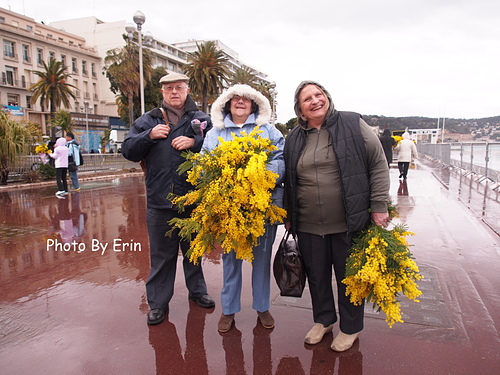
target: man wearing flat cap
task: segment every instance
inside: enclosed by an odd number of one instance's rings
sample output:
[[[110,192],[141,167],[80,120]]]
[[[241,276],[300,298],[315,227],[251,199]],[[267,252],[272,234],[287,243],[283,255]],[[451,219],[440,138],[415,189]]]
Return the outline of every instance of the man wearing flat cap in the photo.
[[[145,113],[134,122],[122,146],[122,152],[125,158],[145,165],[145,179],[147,194],[147,208],[146,219],[148,230],[151,266],[149,277],[146,284],[147,297],[150,308],[147,321],[149,325],[160,324],[169,312],[169,303],[173,295],[179,245],[184,256],[189,247],[189,243],[180,239],[177,230],[170,236],[164,236],[172,227],[167,223],[172,219],[189,217],[191,210],[187,209],[181,214],[167,197],[170,193],[182,196],[194,187],[187,180],[186,173],[179,175],[177,169],[186,159],[180,155],[185,150],[200,152],[205,134],[213,126],[210,117],[198,109],[196,104],[189,94],[188,77],[183,74],[171,72],[159,80],[163,97],[162,106]],[[183,257],[183,266],[186,283],[189,293],[189,298],[205,309],[215,307],[214,299],[208,295],[201,264],[195,265]]]

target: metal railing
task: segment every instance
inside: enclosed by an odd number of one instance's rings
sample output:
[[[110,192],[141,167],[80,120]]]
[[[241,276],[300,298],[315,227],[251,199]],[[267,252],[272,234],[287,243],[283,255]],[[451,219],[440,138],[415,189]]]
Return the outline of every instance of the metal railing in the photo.
[[[135,169],[140,169],[139,163],[136,163],[125,159],[121,153],[97,154],[83,154],[84,164],[78,167],[78,173],[93,173],[112,172]],[[34,171],[39,170],[42,161],[39,155],[31,155],[27,156],[22,156],[18,159],[15,167],[10,168],[9,178],[8,182],[16,182],[25,180],[26,175]]]
[[[496,183],[500,182],[500,143],[493,142],[491,143],[474,143],[441,143],[437,144],[421,143],[417,144],[418,152],[437,160],[444,164],[463,171],[466,173],[473,173],[477,175],[479,179],[489,179]]]

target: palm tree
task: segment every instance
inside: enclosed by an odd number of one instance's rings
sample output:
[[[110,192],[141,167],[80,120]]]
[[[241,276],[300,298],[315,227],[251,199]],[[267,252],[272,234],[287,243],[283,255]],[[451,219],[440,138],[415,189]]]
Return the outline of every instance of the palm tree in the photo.
[[[224,54],[216,45],[214,41],[208,41],[198,45],[197,43],[198,50],[192,53],[188,53],[187,59],[188,63],[183,66],[184,73],[190,78],[190,87],[194,96],[199,95],[202,101],[202,111],[208,112],[208,97],[217,95],[224,89],[224,83],[228,81],[229,72],[228,61]]]
[[[9,165],[15,165],[18,156],[22,154],[27,154],[34,138],[29,127],[17,122],[11,118],[10,114],[4,112],[0,112],[0,180],[2,184],[7,184],[7,182],[9,171]]]
[[[56,113],[55,114],[53,121],[51,122],[51,126],[55,128],[59,127],[63,133],[64,134],[72,131],[73,125],[74,125],[72,121],[71,116],[69,112],[64,110],[61,110]]]
[[[110,88],[113,93],[122,95],[127,98],[128,106],[129,125],[133,123],[134,117],[134,96],[139,96],[140,84],[139,55],[139,48],[125,36],[124,38],[127,42],[126,46],[107,51],[104,61],[106,74],[111,84]],[[143,74],[146,81],[150,79],[152,72],[152,65],[153,57],[151,52],[147,49],[143,49]],[[117,105],[124,102],[121,98],[117,97]]]
[[[243,67],[236,68],[231,79],[230,80],[231,85],[238,84],[246,84],[252,87],[253,88],[257,88],[258,84],[257,81],[257,77],[256,75],[251,68],[245,66]]]
[[[260,81],[254,88],[258,91],[262,93],[269,101],[272,107],[273,105],[273,100],[275,105],[277,104],[275,100],[272,95],[275,89],[275,85],[276,84],[263,81]]]
[[[40,77],[38,82],[30,86],[28,90],[34,92],[30,101],[34,104],[40,98],[41,105],[49,108],[51,120],[53,120],[55,111],[62,105],[66,108],[71,107],[70,98],[75,99],[75,95],[72,89],[77,89],[76,87],[68,83],[67,80],[71,75],[65,72],[66,68],[61,61],[56,61],[55,59],[51,59],[47,65],[44,61],[43,63],[45,71],[35,71],[33,73]]]

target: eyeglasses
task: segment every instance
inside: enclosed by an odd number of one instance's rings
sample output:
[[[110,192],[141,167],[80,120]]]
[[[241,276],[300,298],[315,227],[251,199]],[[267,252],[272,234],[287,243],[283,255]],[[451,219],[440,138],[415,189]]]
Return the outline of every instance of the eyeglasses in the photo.
[[[173,86],[167,85],[169,86],[164,86],[163,89],[164,90],[167,92],[172,92],[174,89],[179,92],[184,90],[187,89],[187,86],[183,85],[179,85]]]
[[[245,102],[246,101],[250,101],[252,100],[242,96],[239,96],[235,95],[237,96],[232,97],[231,101],[232,100],[236,102],[239,102],[241,100]]]

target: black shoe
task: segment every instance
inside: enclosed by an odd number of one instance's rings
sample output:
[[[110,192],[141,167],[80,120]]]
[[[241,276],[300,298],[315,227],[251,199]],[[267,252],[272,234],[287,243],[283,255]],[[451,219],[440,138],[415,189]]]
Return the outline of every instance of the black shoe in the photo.
[[[213,299],[210,295],[206,294],[198,297],[190,296],[189,295],[189,299],[196,302],[200,307],[207,308],[211,308],[215,306],[215,303]]]
[[[156,308],[158,309],[151,309],[149,313],[148,312],[147,324],[150,325],[156,325],[160,323],[165,319],[166,311],[165,309],[160,309]]]

